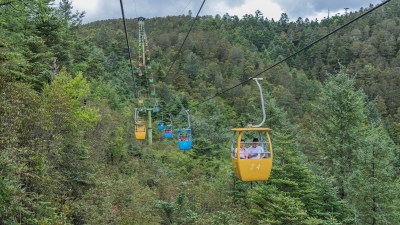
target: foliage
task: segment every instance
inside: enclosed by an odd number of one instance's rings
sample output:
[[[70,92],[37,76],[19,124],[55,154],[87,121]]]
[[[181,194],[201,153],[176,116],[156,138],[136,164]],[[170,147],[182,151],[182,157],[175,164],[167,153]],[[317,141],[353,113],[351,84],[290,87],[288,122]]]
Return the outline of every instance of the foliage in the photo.
[[[266,186],[263,188],[257,188],[252,196],[252,199],[254,203],[261,207],[262,210],[252,209],[249,212],[259,219],[259,223],[274,224],[320,224],[320,221],[311,218],[307,218],[307,213],[305,212],[303,204],[298,200],[294,198],[285,195],[285,194],[278,191],[272,186]]]
[[[187,126],[186,116],[182,109],[189,108],[193,138],[193,149],[184,153],[177,150],[177,139],[165,140],[153,123],[153,143],[150,147],[134,138],[135,88],[145,84],[144,79],[138,81],[136,62],[131,72],[123,26],[120,20],[107,20],[81,25],[84,13],[74,12],[70,1],[34,0],[30,1],[11,1],[0,8],[0,223],[9,224],[295,224],[395,224],[399,221],[400,115],[399,81],[400,35],[399,22],[400,4],[392,1],[381,11],[374,12],[342,32],[336,34],[261,75],[266,114],[265,126],[272,128],[271,135],[274,158],[272,173],[268,182],[244,183],[235,178],[230,161],[231,128],[260,123],[262,115],[258,88],[254,82],[248,82],[224,93],[220,92],[262,71],[272,64],[362,13],[365,9],[316,21],[300,18],[292,22],[284,12],[278,22],[267,18],[259,11],[241,18],[229,15],[203,16],[188,38],[173,68],[169,68],[193,19],[190,15],[151,18],[146,20],[157,99],[166,122],[171,114],[174,130]],[[136,53],[138,44],[135,35],[130,35],[131,50]],[[153,107],[156,100],[145,98],[146,107]],[[127,27],[137,27],[137,21],[128,18]],[[153,113],[153,121],[162,119],[160,115]],[[202,103],[217,93],[217,98]]]

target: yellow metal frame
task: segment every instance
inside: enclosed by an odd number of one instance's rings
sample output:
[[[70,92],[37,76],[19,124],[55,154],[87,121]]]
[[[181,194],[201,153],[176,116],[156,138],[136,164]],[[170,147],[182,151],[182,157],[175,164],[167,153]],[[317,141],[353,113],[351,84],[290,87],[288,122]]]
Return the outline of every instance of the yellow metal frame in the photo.
[[[135,138],[138,140],[144,140],[146,137],[146,126],[145,122],[140,121],[136,123],[135,124]]]
[[[243,181],[263,181],[268,180],[272,167],[273,157],[273,153],[271,140],[268,131],[272,130],[268,128],[235,128],[231,131],[238,131],[237,149],[240,149],[240,144],[242,136],[243,131],[265,131],[267,136],[270,148],[269,149],[271,154],[271,158],[255,159],[240,159],[240,151],[237,151],[237,158],[231,157],[232,163],[236,177]]]

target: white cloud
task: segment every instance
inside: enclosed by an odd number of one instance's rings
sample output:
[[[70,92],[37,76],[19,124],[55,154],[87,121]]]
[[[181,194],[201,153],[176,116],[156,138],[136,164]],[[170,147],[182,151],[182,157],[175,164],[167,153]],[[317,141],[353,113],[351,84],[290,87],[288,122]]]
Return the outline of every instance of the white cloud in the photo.
[[[334,1],[330,0],[207,0],[200,15],[213,15],[220,14],[221,16],[228,12],[231,16],[236,15],[240,17],[246,14],[255,14],[255,10],[260,10],[263,14],[264,18],[279,20],[281,13],[286,12],[291,21],[296,21],[298,17],[320,20],[328,16],[328,9],[331,9],[331,16],[339,12],[343,14],[345,7],[349,7],[351,11],[357,10],[361,7],[367,7],[371,3],[376,4],[381,0],[353,0],[355,1],[341,0]],[[164,17],[170,15],[186,14],[191,9],[193,17],[196,14],[202,2],[201,0],[148,0],[142,2],[138,0],[124,0],[125,17],[130,18],[144,16],[148,18],[155,17]],[[83,20],[85,24],[96,20],[103,20],[115,18],[121,18],[121,14],[119,1],[115,0],[71,0],[75,10],[87,12]]]
[[[282,12],[283,12],[279,5],[269,0],[246,0],[245,3],[239,6],[234,7],[230,7],[224,2],[223,2],[216,4],[215,8],[219,10],[215,12],[221,15],[222,15],[228,12],[230,16],[236,15],[240,17],[244,16],[246,14],[255,14],[255,11],[260,10],[263,14],[265,19],[266,16],[269,19],[273,18],[275,19],[279,19]]]
[[[86,13],[86,17],[91,17],[95,15],[100,10],[99,8],[100,4],[99,4],[101,0],[72,0],[72,4],[75,10],[81,11],[85,11]]]
[[[349,8],[349,11],[354,11],[358,10],[362,7],[366,8],[371,4],[377,4],[381,2],[381,0],[334,0],[336,1],[328,0],[270,0],[275,2],[288,14],[289,18],[293,21],[297,20],[298,17],[313,19],[318,18],[319,20],[323,18],[328,16],[328,10],[330,10],[330,14],[333,15],[339,12],[344,12],[344,8]]]

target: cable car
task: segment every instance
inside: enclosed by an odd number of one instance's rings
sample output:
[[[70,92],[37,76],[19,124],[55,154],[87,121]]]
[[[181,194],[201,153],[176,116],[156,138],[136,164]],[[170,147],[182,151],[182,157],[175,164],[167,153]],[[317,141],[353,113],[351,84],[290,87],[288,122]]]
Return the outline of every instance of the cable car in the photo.
[[[156,113],[160,112],[159,106],[157,105],[155,105],[154,112]]]
[[[192,140],[191,129],[180,129],[182,130],[178,130],[178,141],[179,149],[182,150],[190,150],[192,145]]]
[[[138,140],[144,140],[146,136],[146,126],[145,122],[141,121],[136,123],[135,124],[135,138]]]
[[[171,124],[164,126],[164,138],[165,138],[169,139],[173,137],[173,129]]]
[[[263,121],[258,125],[249,125],[245,128],[236,128],[232,129],[233,133],[231,152],[231,160],[236,177],[242,181],[263,181],[268,180],[272,168],[273,154],[271,139],[268,133],[272,129],[260,127],[264,124],[266,118],[262,90],[258,80],[263,80],[260,78],[253,78],[256,82],[260,90],[261,102],[263,113]],[[247,159],[245,154],[241,156],[241,144],[246,145],[244,144],[250,143],[253,145],[248,149],[249,151],[248,156],[252,157]],[[254,137],[252,142],[241,141],[247,137]]]
[[[158,130],[163,130],[164,128],[164,122],[161,120],[157,122],[157,126]]]
[[[153,96],[155,96],[155,85],[153,83],[153,88],[151,94]]]
[[[236,177],[243,181],[263,181],[268,180],[271,171],[272,165],[273,154],[271,141],[268,132],[272,130],[268,128],[248,127],[246,128],[235,128],[231,130],[234,132],[232,143],[232,155],[231,159],[234,170]],[[240,148],[240,144],[246,144],[250,142],[242,142],[244,136],[248,136],[248,133],[252,134],[252,136],[258,136],[259,140],[255,142],[251,142],[252,145],[257,142],[264,151],[261,153],[257,153],[261,156],[248,159],[240,155],[242,151],[235,151]],[[236,134],[238,132],[237,143],[235,141]],[[263,136],[265,136],[267,140],[265,142]],[[235,145],[237,149],[234,149]]]
[[[138,140],[144,140],[146,136],[146,125],[142,118],[138,115],[139,113],[136,108],[135,111],[135,138]]]
[[[168,138],[168,139],[173,137],[173,132],[172,119],[171,115],[169,115],[170,117],[170,124],[164,126],[164,138]]]
[[[151,72],[150,76],[151,75],[149,79],[149,82],[152,83],[153,83],[154,79],[154,76],[152,72]]]
[[[138,91],[138,95],[137,93],[138,97],[138,104],[141,105],[142,105],[144,101],[143,96],[141,93],[143,90]],[[136,117],[136,112],[135,115]]]
[[[158,130],[163,130],[164,128],[163,114],[160,115],[162,115],[162,119],[161,120],[157,122],[157,126]]]
[[[139,70],[138,75],[141,76],[142,76],[142,72],[143,71]]]
[[[178,141],[179,149],[182,150],[190,150],[192,145],[192,136],[190,126],[190,119],[189,115],[188,110],[184,111],[187,113],[188,121],[188,128],[184,129],[182,129],[178,130]]]

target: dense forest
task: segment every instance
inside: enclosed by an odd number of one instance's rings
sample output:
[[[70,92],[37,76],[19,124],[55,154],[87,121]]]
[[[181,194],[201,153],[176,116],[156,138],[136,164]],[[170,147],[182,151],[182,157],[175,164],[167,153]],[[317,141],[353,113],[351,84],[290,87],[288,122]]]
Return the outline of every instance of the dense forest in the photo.
[[[176,138],[167,141],[153,122],[153,146],[134,138],[134,111],[138,107],[122,19],[117,19],[81,24],[84,14],[73,10],[70,0],[33,0],[29,1],[1,1],[0,8],[0,224],[386,224],[400,224],[400,1],[391,2],[285,62],[261,75],[267,119],[264,126],[273,129],[270,133],[274,152],[273,167],[268,181],[250,183],[238,180],[233,172],[230,156],[232,133],[230,129],[261,121],[260,95],[255,82],[249,82],[199,105],[204,100],[247,79],[373,7],[373,5],[342,15],[337,15],[318,21],[305,18],[291,19],[284,12],[277,22],[258,11],[240,18],[229,14],[199,17],[170,72],[170,67],[194,19],[190,14],[146,19],[145,24],[149,40],[157,97],[164,117],[171,113],[175,127],[185,127],[187,122],[183,109],[189,108],[193,137],[193,148],[185,153],[178,150]],[[133,56],[138,50],[138,19],[127,19],[127,28]],[[153,113],[153,121],[161,120],[161,115]],[[134,77],[138,73],[137,63],[134,63]]]

